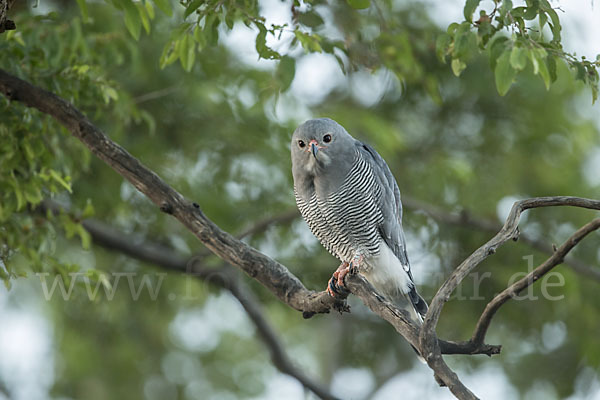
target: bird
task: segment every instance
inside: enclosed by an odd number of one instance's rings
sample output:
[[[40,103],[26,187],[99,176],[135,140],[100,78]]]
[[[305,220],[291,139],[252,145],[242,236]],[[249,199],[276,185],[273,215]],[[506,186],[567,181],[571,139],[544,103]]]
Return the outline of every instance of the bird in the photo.
[[[424,299],[418,294],[410,268],[402,222],[402,207],[400,193],[397,183],[384,159],[369,145],[354,138],[337,122],[328,118],[319,118],[306,121],[294,131],[291,141],[291,156],[295,198],[299,211],[313,233],[328,252],[342,262],[329,281],[327,291],[334,297],[339,297],[344,291],[344,277],[352,270],[358,271],[381,295],[401,309],[408,311],[411,320],[417,325],[421,325],[428,308]]]

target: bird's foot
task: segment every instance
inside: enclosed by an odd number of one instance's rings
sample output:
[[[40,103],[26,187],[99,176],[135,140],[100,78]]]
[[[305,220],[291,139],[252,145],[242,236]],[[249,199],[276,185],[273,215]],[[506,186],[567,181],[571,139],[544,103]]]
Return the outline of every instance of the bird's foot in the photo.
[[[333,297],[336,298],[346,298],[350,292],[345,288],[344,282],[344,278],[350,271],[350,266],[347,262],[343,262],[337,269],[333,274],[328,283],[326,291]]]

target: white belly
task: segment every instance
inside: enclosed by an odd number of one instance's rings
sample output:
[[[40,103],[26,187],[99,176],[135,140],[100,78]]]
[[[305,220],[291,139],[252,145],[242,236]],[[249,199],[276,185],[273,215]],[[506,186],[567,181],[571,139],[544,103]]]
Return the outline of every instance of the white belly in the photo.
[[[382,239],[379,246],[379,254],[373,257],[364,260],[366,268],[362,268],[361,272],[374,287],[391,301],[396,301],[397,298],[409,292],[410,288],[410,279],[399,259],[395,255]]]

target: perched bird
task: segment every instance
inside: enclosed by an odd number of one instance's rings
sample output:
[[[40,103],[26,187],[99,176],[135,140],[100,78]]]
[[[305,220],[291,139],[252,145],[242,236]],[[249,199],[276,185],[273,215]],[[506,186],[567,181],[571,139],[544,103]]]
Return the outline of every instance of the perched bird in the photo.
[[[334,297],[339,294],[346,275],[352,265],[374,286],[377,291],[399,307],[408,310],[414,323],[420,324],[427,310],[427,304],[417,292],[411,272],[402,225],[402,208],[399,189],[389,168],[381,156],[370,146],[353,138],[340,124],[328,118],[308,120],[298,127],[293,134],[291,144],[291,154],[295,196],[298,208],[313,233],[327,250],[342,262],[331,278],[327,290]]]

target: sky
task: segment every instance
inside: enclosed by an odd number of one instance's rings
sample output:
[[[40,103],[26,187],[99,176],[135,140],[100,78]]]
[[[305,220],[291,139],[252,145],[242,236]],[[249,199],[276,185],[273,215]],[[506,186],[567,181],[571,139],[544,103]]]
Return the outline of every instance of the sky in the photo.
[[[45,318],[41,293],[31,292],[31,282],[14,281],[14,288],[9,292],[0,285],[0,320],[3,326],[11,329],[0,329],[0,376],[11,387],[19,388],[15,393],[14,400],[29,400],[46,399],[53,380],[53,335],[51,322]],[[316,103],[338,85],[345,84],[345,78],[332,55],[310,54],[299,60],[290,94],[285,95],[273,118],[286,118],[293,107],[295,118],[301,120],[311,117],[307,106]],[[565,12],[560,15],[563,27],[563,43],[565,50],[594,59],[600,52],[600,5],[590,0],[551,1]],[[453,398],[447,389],[439,388],[431,377],[431,373],[426,366],[418,366],[411,370],[393,377],[383,386],[375,391],[373,398],[382,400],[403,391],[409,398],[427,398],[448,399]],[[172,323],[173,339],[187,343],[190,347],[214,344],[217,333],[229,330],[240,331],[237,326],[223,325],[208,309],[192,315],[180,313]],[[498,399],[517,398],[516,393],[499,367],[495,366],[492,358],[477,371],[457,371],[467,385],[477,393],[485,393],[486,399]],[[361,391],[374,390],[372,377],[368,371],[345,367],[334,375],[332,391],[344,398]],[[274,61],[259,60],[254,47],[254,33],[239,25],[222,40],[239,54],[241,61],[262,68],[273,68]],[[364,73],[357,79],[350,82],[351,90],[364,102],[376,102],[389,83],[390,77],[381,72],[373,75]],[[305,399],[306,394],[296,380],[273,371],[264,399],[281,399]],[[427,0],[434,20],[444,28],[451,22],[462,20],[463,0]],[[600,400],[600,385],[594,371],[585,372],[576,385],[577,393],[568,400]],[[268,23],[289,23],[289,3],[276,0],[263,0],[261,6]],[[214,328],[201,343],[185,334],[185,328],[197,324]],[[552,387],[535,386],[526,398],[532,399],[553,398]],[[600,150],[590,157],[589,168],[593,171],[600,171]],[[247,327],[248,321],[241,310],[239,316],[233,322]],[[229,301],[218,294],[212,301],[228,305]],[[548,326],[547,330],[552,337],[560,327]],[[506,213],[506,205],[499,204],[498,215]],[[600,179],[597,174],[591,174],[589,179]],[[16,299],[33,298],[22,303]],[[354,383],[341,385],[341,381]],[[6,399],[0,392],[0,400]]]

